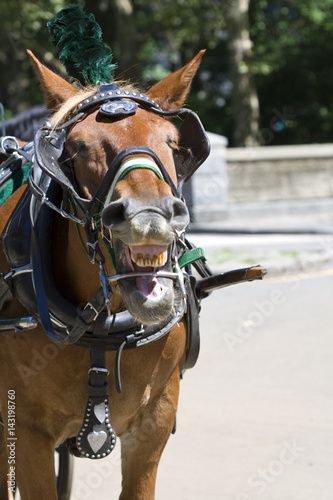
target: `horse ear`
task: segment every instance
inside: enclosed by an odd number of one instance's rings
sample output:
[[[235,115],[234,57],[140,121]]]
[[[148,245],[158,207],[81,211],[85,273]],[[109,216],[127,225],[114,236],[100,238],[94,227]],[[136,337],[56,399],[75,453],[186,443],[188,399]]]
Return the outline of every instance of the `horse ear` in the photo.
[[[147,93],[147,95],[159,104],[162,109],[166,111],[182,107],[190,88],[193,79],[200,64],[202,57],[206,50],[201,50],[188,64],[165,78],[153,86]]]
[[[29,56],[38,78],[43,88],[47,107],[51,110],[55,110],[68,99],[78,93],[78,90],[68,82],[61,77],[50,70],[39,61],[30,50],[26,50]]]

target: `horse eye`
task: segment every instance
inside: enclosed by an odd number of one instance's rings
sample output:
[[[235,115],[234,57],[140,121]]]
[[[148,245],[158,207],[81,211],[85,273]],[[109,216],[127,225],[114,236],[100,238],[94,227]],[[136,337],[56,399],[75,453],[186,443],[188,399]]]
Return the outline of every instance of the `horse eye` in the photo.
[[[178,145],[176,140],[173,137],[169,136],[168,135],[167,141],[166,141],[169,147],[174,150],[174,149],[178,149]]]
[[[89,148],[87,144],[82,140],[79,139],[74,141],[67,145],[66,143],[64,150],[64,154],[66,152],[68,158],[73,159],[75,156],[83,154],[83,155],[88,153],[89,152]]]
[[[59,159],[59,164],[65,164],[72,167],[75,159],[78,155],[82,154],[84,155],[88,150],[88,146],[83,142],[80,142],[76,143],[74,148],[69,148],[73,151],[69,151],[65,148],[64,148],[60,158]]]

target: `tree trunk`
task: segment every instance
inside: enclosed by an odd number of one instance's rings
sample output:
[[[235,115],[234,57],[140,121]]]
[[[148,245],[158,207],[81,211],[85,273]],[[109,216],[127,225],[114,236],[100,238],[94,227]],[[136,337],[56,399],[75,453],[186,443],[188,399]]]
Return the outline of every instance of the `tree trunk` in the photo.
[[[233,110],[234,122],[233,145],[239,147],[243,146],[247,147],[259,145],[259,103],[256,88],[254,75],[252,71],[253,59],[253,53],[252,42],[249,36],[249,6],[250,0],[232,0],[224,3],[224,12],[228,37],[228,48],[231,61],[231,75],[233,86]]]

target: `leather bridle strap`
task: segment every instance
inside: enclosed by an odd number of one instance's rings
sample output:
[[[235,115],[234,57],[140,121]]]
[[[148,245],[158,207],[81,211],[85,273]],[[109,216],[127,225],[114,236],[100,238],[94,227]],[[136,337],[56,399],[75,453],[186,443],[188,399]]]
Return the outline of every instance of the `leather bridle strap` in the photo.
[[[104,201],[110,190],[110,186],[113,182],[122,164],[131,156],[142,157],[141,155],[145,155],[145,160],[153,162],[154,168],[157,168],[163,179],[170,187],[173,195],[178,198],[181,197],[180,193],[176,187],[166,169],[159,158],[154,151],[146,147],[140,146],[126,148],[120,152],[112,161],[106,174],[92,200],[88,202],[86,213],[88,220],[99,214],[105,204]],[[78,199],[78,197],[73,194],[75,201],[83,202],[87,200]]]
[[[35,207],[35,203],[31,203],[30,206],[31,234],[31,254],[32,266],[34,270],[33,275],[33,281],[36,297],[39,315],[43,328],[49,339],[56,343],[61,342],[61,341],[55,333],[51,322],[47,300],[44,286],[42,266],[42,262],[38,240],[37,230],[34,222],[33,211]]]
[[[119,182],[130,172],[137,169],[147,169],[153,171],[157,176],[160,180],[164,180],[161,171],[157,165],[156,162],[151,159],[144,157],[136,157],[125,160],[120,166],[119,169],[114,178],[104,204],[107,205],[111,202],[114,190],[117,183]]]
[[[30,207],[31,231],[31,253],[33,272],[33,281],[36,294],[36,299],[40,320],[47,336],[54,342],[61,342],[65,344],[71,344],[76,343],[95,321],[97,317],[104,307],[105,301],[103,290],[100,288],[93,299],[86,305],[84,309],[77,309],[77,315],[70,331],[67,329],[67,336],[62,338],[56,334],[53,327],[46,295],[43,274],[43,269],[38,236],[33,215],[32,215],[35,203],[31,203]]]
[[[90,361],[91,367],[89,371],[88,391],[89,395],[94,396],[107,396],[109,391],[109,387],[106,378],[108,374],[105,364],[105,351],[104,347],[99,347],[93,346],[90,352]]]

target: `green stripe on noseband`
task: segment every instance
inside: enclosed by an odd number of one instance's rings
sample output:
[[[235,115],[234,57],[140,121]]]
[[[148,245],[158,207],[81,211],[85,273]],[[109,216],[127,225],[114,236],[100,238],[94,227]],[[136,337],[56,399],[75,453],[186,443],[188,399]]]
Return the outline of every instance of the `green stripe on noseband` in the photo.
[[[153,171],[157,177],[161,180],[163,180],[163,177],[161,171],[153,160],[143,157],[135,157],[126,160],[121,164],[112,182],[108,193],[104,201],[104,206],[108,205],[112,200],[114,190],[118,182],[124,178],[130,171],[137,169],[147,169]]]
[[[157,176],[160,180],[163,180],[163,177],[158,169],[151,165],[138,164],[134,164],[125,169],[120,176],[118,180],[119,181],[121,181],[130,171],[138,169],[145,169],[152,170]]]

